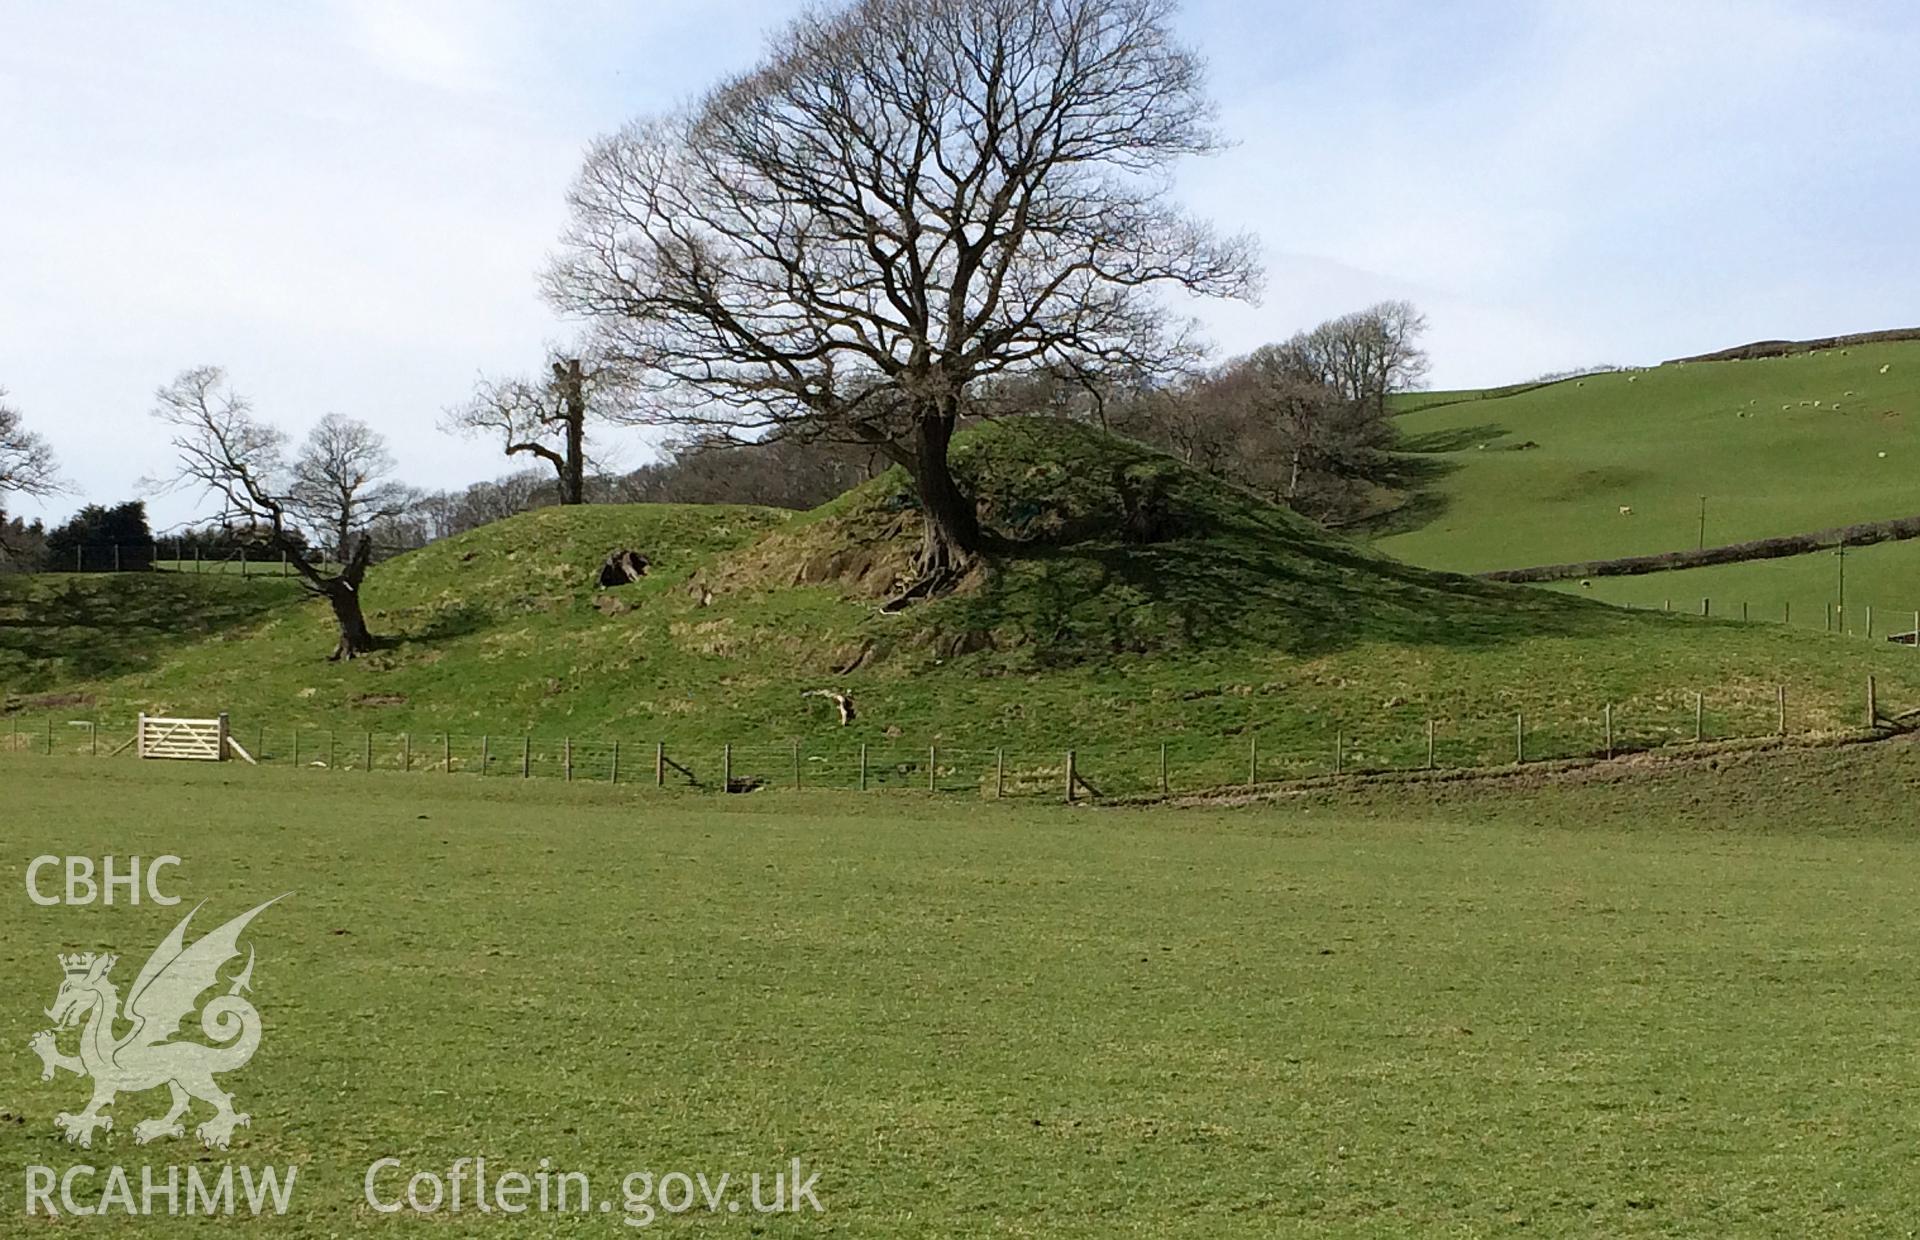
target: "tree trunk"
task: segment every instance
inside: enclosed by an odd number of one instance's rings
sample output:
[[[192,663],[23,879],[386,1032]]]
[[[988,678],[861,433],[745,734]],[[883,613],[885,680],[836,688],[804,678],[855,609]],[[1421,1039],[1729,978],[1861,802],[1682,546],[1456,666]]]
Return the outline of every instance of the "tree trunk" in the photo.
[[[329,657],[333,661],[351,660],[374,649],[374,639],[367,626],[362,612],[357,585],[350,584],[342,578],[335,578],[326,582],[321,591],[332,609],[339,631],[339,640],[335,652]]]
[[[571,359],[565,363],[554,362],[553,369],[562,400],[565,420],[565,453],[559,471],[559,501],[561,505],[578,505],[584,503],[584,426],[586,414],[582,362],[578,359]]]
[[[912,452],[905,463],[914,482],[922,510],[924,539],[915,560],[916,582],[886,606],[892,611],[914,600],[936,595],[950,587],[971,564],[976,554],[983,549],[983,538],[974,501],[961,490],[951,471],[948,455],[955,419],[950,412],[931,411],[922,415],[916,424]]]

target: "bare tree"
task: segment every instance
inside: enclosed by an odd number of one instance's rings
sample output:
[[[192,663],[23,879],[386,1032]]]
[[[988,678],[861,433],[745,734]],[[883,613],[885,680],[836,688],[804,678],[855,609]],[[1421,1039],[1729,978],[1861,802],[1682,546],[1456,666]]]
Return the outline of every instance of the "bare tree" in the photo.
[[[481,378],[467,402],[448,411],[442,428],[458,434],[492,434],[499,438],[506,456],[532,455],[553,467],[559,486],[559,504],[572,505],[586,502],[587,441],[590,423],[620,421],[628,388],[626,375],[618,365],[598,355],[554,353],[548,359],[549,376],[539,381],[523,377]]]
[[[154,416],[173,428],[172,444],[178,454],[178,471],[166,482],[169,487],[197,487],[220,502],[217,519],[225,526],[241,525],[261,547],[284,554],[311,592],[329,602],[340,634],[332,660],[353,659],[376,645],[362,614],[360,587],[371,559],[372,541],[358,533],[335,572],[312,563],[303,552],[312,531],[305,528],[305,511],[296,495],[297,479],[284,460],[285,434],[256,418],[247,399],[231,389],[221,368],[204,365],[184,372],[156,393]]]
[[[7,402],[5,389],[0,387],[0,496],[11,493],[39,496],[52,495],[61,489],[54,452],[44,439],[26,429],[22,414]]]
[[[1205,295],[1250,296],[1258,281],[1251,240],[1221,238],[1168,203],[1171,166],[1218,147],[1201,61],[1172,38],[1172,0],[855,0],[841,8],[813,10],[783,30],[758,69],[724,82],[686,111],[636,123],[594,145],[570,196],[572,222],[545,285],[555,307],[596,321],[607,350],[635,367],[637,418],[751,438],[773,430],[875,445],[912,476],[925,520],[918,581],[899,601],[943,588],[985,546],[975,507],[949,469],[949,443],[971,387],[983,379],[1029,372],[1160,371],[1196,356],[1189,329],[1156,294],[1167,287]]]
[[[1276,360],[1304,379],[1326,385],[1351,402],[1367,405],[1383,414],[1388,394],[1419,388],[1430,369],[1430,358],[1418,344],[1429,323],[1410,301],[1389,301],[1327,321],[1307,332],[1299,333],[1280,348]]]
[[[416,497],[414,491],[391,478],[395,465],[383,437],[363,422],[337,413],[328,413],[310,432],[292,466],[291,499],[307,523],[326,535],[328,549],[338,562],[346,562],[353,537],[404,513]]]

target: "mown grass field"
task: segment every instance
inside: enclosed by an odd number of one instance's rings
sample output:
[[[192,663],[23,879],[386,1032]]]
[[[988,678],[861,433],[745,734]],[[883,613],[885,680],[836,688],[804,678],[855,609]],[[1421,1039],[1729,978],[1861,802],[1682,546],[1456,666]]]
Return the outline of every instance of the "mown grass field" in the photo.
[[[82,1100],[75,1077],[44,1085],[25,1046],[60,981],[55,952],[117,950],[128,978],[187,906],[206,900],[196,928],[291,889],[250,931],[265,1038],[254,1062],[228,1080],[252,1118],[226,1159],[301,1167],[285,1236],[384,1234],[397,1224],[361,1204],[364,1169],[380,1156],[443,1172],[458,1157],[589,1172],[598,1191],[629,1170],[770,1171],[797,1156],[819,1173],[824,1216],[661,1220],[666,1232],[897,1237],[1325,1234],[1885,1235],[1906,1231],[1920,1204],[1911,1151],[1920,1069],[1911,911],[1920,895],[1920,845],[1911,832],[1920,755],[1900,743],[1699,766],[1670,777],[1435,789],[1375,788],[1255,810],[1169,813],[940,805],[915,797],[668,797],[604,788],[0,756],[9,893],[0,903],[0,1036],[15,1048],[0,1096],[0,1156],[10,1168],[79,1162],[50,1121]],[[26,860],[44,853],[182,856],[169,880],[184,907],[34,907],[21,889]],[[437,1216],[437,1234],[620,1234],[620,1210],[606,1216]],[[120,1102],[121,1123],[84,1161],[158,1167],[214,1158],[195,1147],[132,1144],[127,1133],[159,1101],[150,1095]],[[159,1218],[139,1234],[202,1234],[203,1224]]]
[[[1920,513],[1914,468],[1920,463],[1920,343],[1864,345],[1769,360],[1688,364],[1596,376],[1488,399],[1455,399],[1468,393],[1408,395],[1397,424],[1433,483],[1403,531],[1382,539],[1382,548],[1410,562],[1459,571],[1478,571],[1691,549],[1700,542],[1700,497],[1707,497],[1705,542],[1714,545]],[[1905,593],[1911,573],[1883,588],[1887,594]]]

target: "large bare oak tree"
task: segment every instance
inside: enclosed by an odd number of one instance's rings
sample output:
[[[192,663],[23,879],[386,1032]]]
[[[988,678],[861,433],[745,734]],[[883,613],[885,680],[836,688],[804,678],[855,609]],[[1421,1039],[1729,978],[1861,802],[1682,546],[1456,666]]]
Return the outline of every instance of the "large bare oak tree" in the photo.
[[[1251,242],[1218,236],[1169,202],[1173,165],[1218,147],[1201,61],[1172,37],[1170,0],[858,0],[807,14],[783,30],[759,68],[722,83],[692,108],[631,125],[593,146],[570,197],[572,220],[545,286],[556,307],[597,322],[602,347],[634,368],[637,418],[750,438],[772,430],[876,445],[913,477],[925,521],[915,594],[940,589],[984,547],[975,507],[950,471],[949,443],[976,383],[1026,373],[1152,372],[1191,356],[1190,324],[1171,312],[1161,292],[1245,296],[1258,282]]]
[[[157,392],[153,415],[170,427],[179,465],[168,486],[198,488],[219,502],[218,522],[245,526],[266,550],[281,552],[300,575],[309,590],[329,603],[340,635],[331,660],[352,659],[375,648],[375,641],[364,618],[359,591],[373,554],[372,540],[362,531],[348,531],[351,545],[334,568],[311,563],[305,554],[307,534],[331,535],[325,528],[310,530],[311,516],[298,497],[298,479],[285,460],[286,437],[281,430],[256,418],[248,401],[232,389],[220,367],[204,366],[188,370]]]

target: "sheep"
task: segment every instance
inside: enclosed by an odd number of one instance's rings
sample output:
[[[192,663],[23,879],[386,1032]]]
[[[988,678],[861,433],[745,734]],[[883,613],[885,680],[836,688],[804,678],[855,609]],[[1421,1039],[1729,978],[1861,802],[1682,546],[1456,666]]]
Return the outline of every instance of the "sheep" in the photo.
[[[1877,453],[1879,459],[1885,459],[1888,455],[1886,451],[1882,450]]]
[[[1883,375],[1887,374],[1890,370],[1890,363],[1888,364],[1884,364],[1879,368],[1879,373]]]
[[[1633,508],[1629,505],[1623,505],[1619,507],[1619,515],[1624,516],[1629,516],[1633,515]]]

